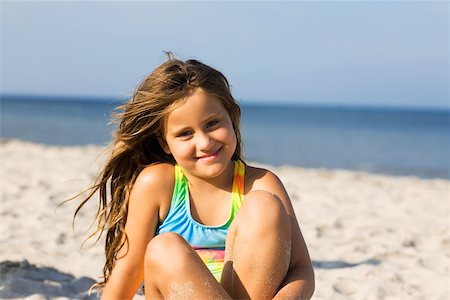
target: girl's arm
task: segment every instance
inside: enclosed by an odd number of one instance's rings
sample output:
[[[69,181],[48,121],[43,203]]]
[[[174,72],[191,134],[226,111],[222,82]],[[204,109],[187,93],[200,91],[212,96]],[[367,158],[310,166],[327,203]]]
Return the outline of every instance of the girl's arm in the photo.
[[[167,195],[169,190],[168,185],[173,187],[173,179],[166,175],[173,173],[173,166],[170,172],[170,166],[160,164],[147,167],[140,173],[133,186],[130,195],[127,218],[125,229],[128,239],[128,248],[126,243],[119,253],[114,267],[102,294],[102,299],[132,299],[144,278],[144,258],[147,245],[154,236],[159,219],[159,213],[162,202],[168,199],[170,202],[171,194]]]
[[[256,179],[251,189],[257,190],[259,189],[268,191],[277,195],[282,202],[290,218],[292,236],[291,253],[291,259],[288,273],[284,281],[274,299],[310,299],[314,290],[314,273],[308,251],[299,226],[292,204],[286,191],[283,185],[277,176],[266,170],[259,169],[263,174],[256,176],[257,180]]]

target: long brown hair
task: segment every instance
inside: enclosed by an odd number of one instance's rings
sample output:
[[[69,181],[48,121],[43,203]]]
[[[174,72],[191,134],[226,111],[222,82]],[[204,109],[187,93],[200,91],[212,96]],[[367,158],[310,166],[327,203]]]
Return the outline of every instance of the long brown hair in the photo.
[[[103,232],[107,230],[105,248],[106,261],[103,270],[103,281],[97,285],[101,286],[106,284],[114,266],[119,250],[128,242],[125,229],[130,191],[137,177],[143,168],[151,164],[162,162],[176,163],[171,155],[164,152],[158,140],[162,133],[164,117],[196,88],[201,88],[209,94],[219,99],[228,113],[232,121],[237,140],[237,146],[232,159],[242,159],[242,146],[240,130],[240,108],[231,94],[229,83],[222,73],[196,60],[181,61],[168,52],[168,60],[159,66],[139,84],[128,102],[118,107],[119,113],[115,114],[115,119],[120,122],[114,135],[110,151],[110,156],[89,192],[75,211],[74,218],[83,206],[98,192],[99,196],[99,204],[96,217],[97,221],[97,229],[90,237],[97,235],[100,237]]]

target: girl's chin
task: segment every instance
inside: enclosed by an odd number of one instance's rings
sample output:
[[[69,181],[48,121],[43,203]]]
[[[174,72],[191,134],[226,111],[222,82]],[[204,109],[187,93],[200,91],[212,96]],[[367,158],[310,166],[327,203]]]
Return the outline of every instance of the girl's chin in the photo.
[[[205,178],[214,178],[219,176],[225,172],[229,166],[229,164],[231,161],[230,159],[229,163],[222,162],[218,161],[218,162],[205,163],[205,164],[198,165],[197,171],[200,176],[200,172]]]

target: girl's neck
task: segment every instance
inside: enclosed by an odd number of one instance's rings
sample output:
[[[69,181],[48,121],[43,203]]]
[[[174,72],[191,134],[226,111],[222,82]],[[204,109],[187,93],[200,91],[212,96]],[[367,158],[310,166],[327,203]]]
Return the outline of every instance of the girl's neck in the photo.
[[[234,166],[234,161],[230,161],[230,162],[224,171],[218,176],[214,178],[208,179],[196,177],[189,174],[185,174],[189,184],[189,188],[191,192],[202,191],[202,193],[206,193],[210,190],[211,191],[219,189],[226,191],[231,191],[233,182]]]

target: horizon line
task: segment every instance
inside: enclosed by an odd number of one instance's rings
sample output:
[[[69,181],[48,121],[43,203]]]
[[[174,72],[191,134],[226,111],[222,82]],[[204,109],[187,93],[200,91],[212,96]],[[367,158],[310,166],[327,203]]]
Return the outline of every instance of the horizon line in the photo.
[[[439,105],[433,105],[429,106],[412,104],[413,105],[401,105],[395,104],[393,105],[384,103],[380,104],[370,103],[359,103],[343,102],[339,103],[319,102],[314,103],[303,100],[293,101],[295,100],[265,100],[236,98],[235,98],[239,105],[243,106],[270,107],[300,107],[307,108],[340,109],[351,109],[374,110],[386,110],[419,111],[436,111],[440,112],[444,111],[450,113],[450,103],[445,106]],[[128,97],[108,96],[68,95],[25,94],[16,93],[0,93],[0,101],[20,98],[26,101],[37,101],[41,100],[48,101],[71,102],[79,102],[114,103],[122,103],[128,100]]]

